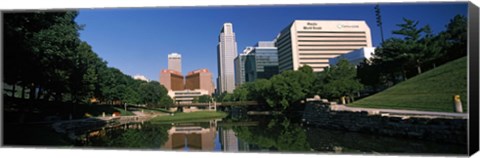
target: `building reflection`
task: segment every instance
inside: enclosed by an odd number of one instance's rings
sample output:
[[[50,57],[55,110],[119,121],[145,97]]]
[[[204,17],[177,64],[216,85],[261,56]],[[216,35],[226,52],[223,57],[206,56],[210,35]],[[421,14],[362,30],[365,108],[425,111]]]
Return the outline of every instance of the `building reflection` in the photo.
[[[213,151],[215,146],[216,128],[216,124],[218,120],[212,120],[208,122],[196,123],[175,123],[168,131],[169,138],[165,144],[160,148],[167,150],[181,150],[196,151],[194,150],[203,151]]]
[[[251,147],[254,147],[255,149],[254,145],[252,145],[238,138],[235,132],[231,129],[227,128],[219,127],[219,140],[221,145],[222,151],[227,152],[250,151]]]

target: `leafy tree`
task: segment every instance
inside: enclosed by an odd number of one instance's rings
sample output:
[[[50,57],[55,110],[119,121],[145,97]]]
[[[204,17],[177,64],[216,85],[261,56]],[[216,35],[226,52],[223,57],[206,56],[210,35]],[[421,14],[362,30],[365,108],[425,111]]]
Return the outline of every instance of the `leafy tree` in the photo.
[[[163,95],[164,97],[167,93],[167,90],[162,86],[161,86],[159,82],[154,81],[150,81],[150,82],[142,84],[140,88],[141,90],[142,96],[141,98],[142,100],[147,106],[152,107],[158,107],[160,106],[160,102],[162,98]]]
[[[211,97],[208,95],[202,95],[198,97],[198,102],[201,103],[206,103],[211,102]]]
[[[247,90],[246,86],[241,86],[237,88],[233,91],[233,97],[235,101],[239,101],[242,102],[250,100],[248,98],[248,88]]]
[[[174,102],[173,99],[172,99],[167,95],[163,95],[165,96],[161,96],[163,97],[161,98],[159,103],[161,107],[162,106],[168,108],[172,105],[173,105]]]
[[[268,105],[279,110],[285,110],[293,104],[298,103],[303,99],[312,95],[313,93],[312,88],[316,78],[311,67],[307,65],[302,67],[297,71],[286,71],[278,75],[273,76],[270,80],[271,82],[271,86],[269,96],[266,96],[266,101]]]
[[[62,100],[62,94],[70,91],[68,86],[70,82],[69,77],[72,71],[71,70],[74,66],[75,56],[76,50],[80,42],[78,35],[78,31],[81,27],[74,22],[77,12],[49,12],[19,13],[5,14],[6,24],[5,30],[7,39],[6,42],[5,57],[9,59],[5,64],[6,74],[5,82],[12,84],[21,84],[23,87],[28,86],[30,89],[30,99],[37,99],[47,91],[55,94],[57,100]]]
[[[22,88],[21,98],[25,98],[25,89],[30,89],[29,99],[42,99],[50,101],[52,98],[57,101],[72,101],[75,103],[83,103],[93,98],[99,100],[104,103],[117,104],[121,103],[138,104],[142,104],[146,103],[152,106],[156,106],[160,104],[171,104],[172,100],[168,97],[166,89],[157,82],[150,82],[138,81],[129,76],[124,74],[120,70],[111,67],[94,52],[89,44],[80,40],[78,31],[83,28],[74,21],[78,13],[74,11],[66,12],[43,12],[21,13],[9,13],[5,14],[5,50],[4,57],[7,59],[5,63],[5,77],[3,82],[12,85],[12,97],[15,97],[16,87],[19,84]]]
[[[326,68],[324,75],[325,83],[322,90],[324,96],[328,96],[338,98],[342,101],[343,105],[346,103],[345,98],[353,98],[353,95],[363,89],[363,85],[355,78],[357,73],[354,65],[350,64],[347,60],[341,59],[336,65],[331,68]]]
[[[461,15],[456,15],[456,16],[452,18],[448,24],[446,26],[446,30],[441,32],[439,35],[439,40],[444,47],[444,52],[446,55],[442,58],[440,59],[442,63],[450,61],[464,56],[467,55],[467,19],[465,16]]]
[[[224,97],[222,98],[222,102],[230,102],[234,101],[234,97],[233,94],[229,93],[225,93]]]
[[[382,83],[381,76],[382,76],[381,71],[377,65],[371,65],[374,64],[370,61],[366,59],[364,61],[357,66],[357,77],[359,80],[361,84],[372,87],[373,90],[376,91],[379,84]]]

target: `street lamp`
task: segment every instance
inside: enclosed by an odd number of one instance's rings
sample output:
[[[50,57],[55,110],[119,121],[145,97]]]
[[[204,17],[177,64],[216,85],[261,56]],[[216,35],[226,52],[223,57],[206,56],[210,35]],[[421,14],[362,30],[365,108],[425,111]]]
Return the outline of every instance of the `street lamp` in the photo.
[[[378,3],[375,7],[376,18],[377,26],[381,27],[380,28],[381,34],[382,43],[384,43],[384,38],[383,31],[382,22],[380,9]]]

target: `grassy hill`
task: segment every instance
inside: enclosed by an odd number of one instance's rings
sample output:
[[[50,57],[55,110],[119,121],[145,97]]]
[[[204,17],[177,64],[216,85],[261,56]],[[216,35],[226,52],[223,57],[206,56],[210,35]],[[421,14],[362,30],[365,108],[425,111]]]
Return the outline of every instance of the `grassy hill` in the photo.
[[[348,106],[358,107],[379,108],[404,109],[430,111],[453,112],[453,96],[459,94],[461,97],[463,107],[463,111],[467,112],[467,58],[463,57],[416,76],[408,80],[398,84],[390,88],[371,96],[362,99],[352,103]]]

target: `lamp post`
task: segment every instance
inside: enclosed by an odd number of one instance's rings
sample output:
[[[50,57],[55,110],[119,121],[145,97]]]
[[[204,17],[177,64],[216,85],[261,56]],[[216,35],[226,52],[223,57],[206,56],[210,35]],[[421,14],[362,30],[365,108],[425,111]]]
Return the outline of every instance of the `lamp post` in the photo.
[[[382,43],[384,43],[384,38],[383,31],[382,22],[380,9],[378,3],[375,7],[376,18],[377,26],[381,27],[380,28]]]

